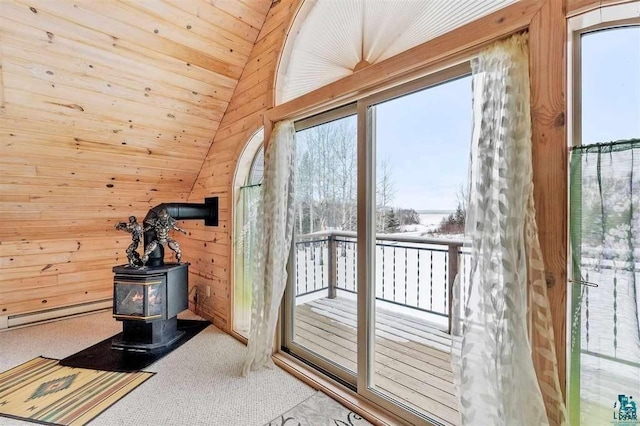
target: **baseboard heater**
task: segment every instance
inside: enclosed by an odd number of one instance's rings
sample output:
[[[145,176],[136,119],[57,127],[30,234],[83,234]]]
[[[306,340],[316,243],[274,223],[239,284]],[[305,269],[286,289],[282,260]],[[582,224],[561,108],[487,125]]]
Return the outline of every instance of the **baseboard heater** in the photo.
[[[113,307],[113,299],[109,298],[80,304],[59,307],[27,313],[5,316],[0,316],[0,331],[13,328],[41,323],[94,312],[110,309]]]

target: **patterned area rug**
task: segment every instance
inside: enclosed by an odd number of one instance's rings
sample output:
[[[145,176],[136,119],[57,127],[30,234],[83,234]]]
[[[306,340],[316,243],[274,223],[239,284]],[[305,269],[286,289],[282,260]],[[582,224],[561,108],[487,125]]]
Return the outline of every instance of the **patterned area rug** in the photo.
[[[357,414],[351,411],[328,396],[321,392],[316,392],[313,396],[299,404],[279,417],[273,420],[265,426],[371,426],[373,425]]]
[[[0,374],[0,416],[13,418],[47,424],[77,426],[85,424],[128,393],[154,375],[154,373],[144,372],[126,373],[75,368],[60,366],[58,360],[39,357]]]

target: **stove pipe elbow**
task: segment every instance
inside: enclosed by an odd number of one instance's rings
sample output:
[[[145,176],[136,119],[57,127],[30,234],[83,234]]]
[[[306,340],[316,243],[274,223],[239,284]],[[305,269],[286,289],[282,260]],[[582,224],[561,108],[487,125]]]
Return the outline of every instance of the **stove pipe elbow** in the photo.
[[[165,209],[172,218],[176,220],[204,220],[206,226],[218,226],[218,197],[205,198],[205,203],[201,204],[193,203],[162,203],[150,209],[144,219],[143,226],[148,227],[147,222],[158,217],[159,212]],[[152,267],[156,267],[164,265],[164,246],[159,244],[150,254],[145,266]],[[157,239],[156,233],[152,226],[144,234],[144,247],[145,251],[148,244]]]

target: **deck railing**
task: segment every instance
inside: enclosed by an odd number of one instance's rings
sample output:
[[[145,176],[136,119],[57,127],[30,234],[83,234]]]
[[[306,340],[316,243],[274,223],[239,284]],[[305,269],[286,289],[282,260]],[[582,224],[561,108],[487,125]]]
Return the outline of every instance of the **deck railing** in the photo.
[[[464,267],[460,257],[463,243],[461,240],[427,238],[412,236],[377,234],[376,239],[376,299],[397,305],[447,318],[451,318],[452,286],[460,267]],[[345,231],[323,231],[310,234],[296,236],[295,247],[295,267],[292,272],[295,282],[296,296],[301,297],[326,290],[329,298],[335,298],[338,290],[357,293],[357,252],[356,233]]]
[[[635,323],[634,318],[637,314],[636,308],[631,310],[619,307],[621,299],[633,297],[630,290],[634,288],[627,281],[638,281],[640,277],[640,264],[631,259],[626,261],[607,259],[600,256],[598,251],[593,250],[585,256],[587,250],[583,250],[583,256],[581,260],[581,271],[585,282],[579,302],[581,349],[581,353],[602,359],[626,365],[640,369],[640,358],[637,350],[636,339],[629,336],[629,325]],[[640,330],[633,329],[632,333],[640,335]]]

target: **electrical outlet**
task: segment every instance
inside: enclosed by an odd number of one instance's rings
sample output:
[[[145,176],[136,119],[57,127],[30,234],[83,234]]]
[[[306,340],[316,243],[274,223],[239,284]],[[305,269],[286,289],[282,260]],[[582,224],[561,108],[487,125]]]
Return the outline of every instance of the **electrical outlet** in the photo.
[[[211,290],[210,286],[206,286],[206,296],[209,297],[211,296]]]

